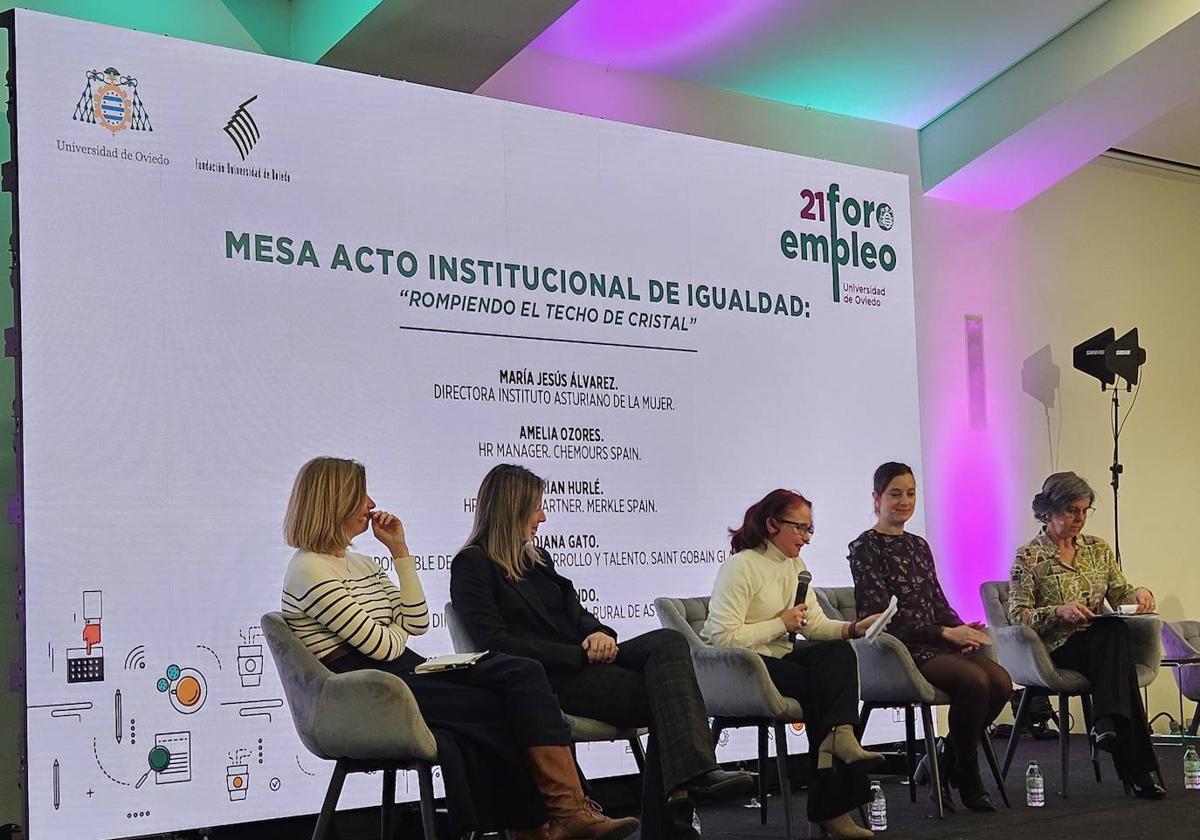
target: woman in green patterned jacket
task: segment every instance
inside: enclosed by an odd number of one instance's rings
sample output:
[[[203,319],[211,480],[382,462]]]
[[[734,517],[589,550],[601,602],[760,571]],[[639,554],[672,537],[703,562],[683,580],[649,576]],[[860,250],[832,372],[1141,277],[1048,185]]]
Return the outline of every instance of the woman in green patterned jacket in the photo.
[[[1049,476],[1032,503],[1034,517],[1044,524],[1040,535],[1019,549],[1010,575],[1009,619],[1032,627],[1042,638],[1056,666],[1082,673],[1091,683],[1094,719],[1090,735],[1097,748],[1111,753],[1118,775],[1130,784],[1138,798],[1161,799],[1166,793],[1152,775],[1158,767],[1140,694],[1126,621],[1115,618],[1095,620],[1106,597],[1111,606],[1132,605],[1132,612],[1143,613],[1155,611],[1154,595],[1147,589],[1131,586],[1117,565],[1110,545],[1097,537],[1081,534],[1096,495],[1086,481],[1072,472],[1061,472]]]

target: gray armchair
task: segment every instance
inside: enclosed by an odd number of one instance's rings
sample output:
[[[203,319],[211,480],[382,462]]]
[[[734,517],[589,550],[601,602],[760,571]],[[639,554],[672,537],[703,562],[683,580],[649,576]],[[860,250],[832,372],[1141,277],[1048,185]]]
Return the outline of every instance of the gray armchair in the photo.
[[[1014,682],[1024,686],[1002,768],[1002,775],[1006,777],[1015,753],[1031,698],[1037,694],[1057,695],[1060,749],[1062,766],[1061,796],[1068,797],[1069,721],[1069,697],[1079,695],[1083,711],[1085,731],[1091,731],[1091,685],[1083,675],[1073,670],[1058,668],[1053,662],[1040,636],[1030,627],[1010,622],[1008,614],[1009,583],[1005,580],[981,583],[980,594],[1000,662],[1009,672]],[[1129,620],[1129,626],[1139,685],[1144,688],[1156,678],[1161,658],[1161,621],[1152,615]],[[1091,759],[1096,780],[1101,780],[1099,763],[1093,747]]]
[[[911,800],[916,802],[916,786],[914,782],[915,725],[914,707],[919,707],[921,711],[926,753],[929,758],[932,785],[939,818],[944,816],[940,770],[935,759],[935,729],[932,706],[949,704],[950,697],[927,681],[917,668],[907,647],[885,631],[872,642],[861,639],[852,641],[858,660],[860,680],[860,697],[863,702],[859,724],[860,737],[874,709],[903,707],[905,711],[906,755]],[[814,591],[818,604],[828,618],[853,621],[857,616],[853,587],[817,587]],[[991,743],[985,732],[979,741],[1005,805],[1011,807]]]
[[[760,822],[765,825],[767,818],[767,801],[764,770],[768,760],[768,728],[773,729],[776,748],[776,762],[782,799],[787,840],[793,838],[793,816],[787,760],[786,726],[804,721],[803,709],[798,702],[781,694],[774,685],[759,654],[743,648],[715,647],[702,642],[699,632],[708,616],[709,596],[688,598],[655,598],[656,613],[662,626],[680,632],[689,643],[696,675],[708,712],[713,718],[713,741],[715,746],[723,729],[752,725],[758,730],[758,745]]]
[[[381,826],[384,840],[392,837],[397,770],[417,770],[419,780],[421,817],[426,840],[435,840],[432,767],[438,760],[435,738],[427,726],[408,687],[396,676],[376,669],[337,674],[332,673],[299,641],[278,611],[264,614],[260,623],[277,668],[298,736],[307,749],[317,757],[336,762],[312,840],[323,840],[328,831],[347,773],[383,771]]]
[[[1173,659],[1200,658],[1200,621],[1186,620],[1177,622],[1163,622],[1161,636],[1164,652],[1164,658]],[[1173,669],[1181,696],[1198,703],[1187,731],[1189,735],[1195,736],[1200,726],[1200,665],[1189,665]],[[1183,726],[1182,719],[1179,726]]]
[[[563,717],[570,729],[572,740],[576,743],[588,743],[618,741],[627,741],[639,771],[644,771],[645,753],[639,737],[647,734],[646,728],[626,729],[596,719],[563,713]],[[444,614],[454,649],[459,653],[478,651],[483,649],[475,644],[464,624],[458,616],[451,602],[445,602]]]

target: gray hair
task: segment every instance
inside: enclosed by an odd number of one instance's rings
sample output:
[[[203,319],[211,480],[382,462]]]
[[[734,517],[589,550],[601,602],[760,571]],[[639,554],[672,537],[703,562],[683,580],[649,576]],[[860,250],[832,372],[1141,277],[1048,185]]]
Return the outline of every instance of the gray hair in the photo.
[[[1095,499],[1094,491],[1087,481],[1071,471],[1054,473],[1046,479],[1041,490],[1033,499],[1032,508],[1035,519],[1046,524],[1053,515],[1063,513],[1078,499],[1087,498],[1090,505]]]

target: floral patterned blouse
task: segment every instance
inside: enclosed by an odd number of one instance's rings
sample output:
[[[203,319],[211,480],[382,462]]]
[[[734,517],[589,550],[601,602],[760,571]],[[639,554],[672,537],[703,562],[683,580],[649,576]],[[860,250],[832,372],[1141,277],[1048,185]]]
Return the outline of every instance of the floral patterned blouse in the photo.
[[[1044,530],[1038,537],[1018,549],[1010,577],[1008,612],[1011,621],[1031,626],[1042,638],[1048,650],[1053,651],[1064,643],[1074,633],[1088,625],[1073,625],[1058,617],[1055,611],[1058,605],[1075,602],[1082,603],[1094,612],[1100,611],[1105,598],[1112,605],[1135,602],[1135,587],[1129,583],[1116,563],[1112,549],[1103,539],[1083,534],[1075,538],[1076,554],[1073,565],[1069,566],[1062,562],[1058,547]]]
[[[940,654],[958,652],[959,648],[941,636],[941,628],[958,626],[964,623],[948,603],[938,579],[932,553],[927,542],[920,536],[906,532],[896,535],[884,534],[869,528],[849,544],[849,562],[854,581],[856,607],[859,619],[883,611],[894,594],[897,599],[897,612],[886,630],[906,645],[918,666]]]

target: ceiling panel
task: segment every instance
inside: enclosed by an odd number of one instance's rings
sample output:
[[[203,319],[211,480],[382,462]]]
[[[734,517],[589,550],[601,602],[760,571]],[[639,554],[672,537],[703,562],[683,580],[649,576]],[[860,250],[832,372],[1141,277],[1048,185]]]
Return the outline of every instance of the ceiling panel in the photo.
[[[1091,0],[833,0],[580,0],[535,40],[530,47],[577,60],[682,79],[709,86],[839,114],[919,128],[1104,3]]]

